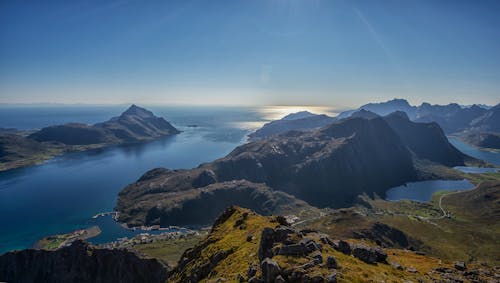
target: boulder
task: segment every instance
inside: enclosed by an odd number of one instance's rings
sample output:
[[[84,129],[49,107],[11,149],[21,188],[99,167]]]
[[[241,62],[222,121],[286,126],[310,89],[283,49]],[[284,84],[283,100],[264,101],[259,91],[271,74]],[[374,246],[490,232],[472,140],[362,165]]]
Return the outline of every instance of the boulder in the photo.
[[[274,237],[275,233],[274,229],[267,227],[265,228],[264,228],[261,234],[261,239],[259,247],[258,255],[260,261],[267,257],[271,258],[273,256],[272,249],[274,242]]]
[[[275,278],[279,275],[280,275],[281,268],[279,267],[278,263],[273,260],[269,258],[265,258],[261,263],[262,277],[264,282],[267,283],[271,283],[275,282]]]
[[[383,250],[377,247],[378,248],[372,248],[367,246],[361,245],[353,245],[352,250],[352,252],[353,256],[367,263],[373,264],[378,262],[385,263],[386,263],[387,255]]]
[[[297,243],[297,244],[284,245],[280,247],[279,248],[277,252],[278,255],[295,256],[302,256],[307,254],[308,250],[305,245],[301,243]]]
[[[334,272],[329,275],[324,279],[326,279],[326,283],[337,283],[337,274],[335,270]]]
[[[336,269],[338,266],[336,259],[332,256],[328,256],[326,262],[326,264],[327,268],[332,269]]]
[[[334,242],[334,246],[333,246],[336,250],[341,252],[347,255],[350,255],[351,253],[351,247],[349,243],[345,241],[341,240]]]
[[[465,271],[467,268],[466,263],[462,261],[456,261],[454,264],[455,269],[459,270],[460,271]]]

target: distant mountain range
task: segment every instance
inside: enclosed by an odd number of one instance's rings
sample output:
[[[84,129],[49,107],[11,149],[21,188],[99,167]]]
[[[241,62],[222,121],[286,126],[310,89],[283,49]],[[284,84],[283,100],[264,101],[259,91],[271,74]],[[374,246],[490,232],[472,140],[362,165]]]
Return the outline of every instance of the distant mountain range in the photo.
[[[72,123],[47,127],[26,136],[12,129],[5,129],[0,132],[0,171],[30,165],[35,164],[67,151],[77,151],[125,143],[135,143],[154,139],[179,133],[179,131],[163,118],[155,116],[152,112],[133,104],[119,116],[102,123],[91,125]]]
[[[484,147],[500,148],[500,104],[493,107],[487,107],[483,105],[474,105],[465,107],[454,103],[446,105],[432,105],[428,103],[423,103],[419,106],[413,106],[403,99],[394,99],[386,102],[366,104],[356,109],[343,112],[335,117],[331,117],[324,115],[320,115],[307,112],[307,115],[301,114],[294,120],[294,115],[290,115],[284,119],[270,122],[266,124],[260,129],[249,135],[250,139],[257,139],[267,137],[285,132],[291,130],[310,130],[319,128],[327,125],[334,121],[351,117],[362,117],[367,118],[367,114],[374,118],[374,115],[385,116],[398,111],[403,112],[407,115],[409,119],[415,122],[434,122],[438,124],[447,135],[453,135],[471,144]]]

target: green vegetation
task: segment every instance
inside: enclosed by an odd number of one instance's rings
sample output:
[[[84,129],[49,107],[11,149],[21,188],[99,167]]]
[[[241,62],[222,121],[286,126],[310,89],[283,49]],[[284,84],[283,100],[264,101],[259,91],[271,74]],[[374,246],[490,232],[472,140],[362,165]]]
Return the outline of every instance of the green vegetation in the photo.
[[[69,233],[63,234],[54,235],[45,237],[35,243],[34,247],[38,249],[51,250],[55,250],[62,247],[67,245],[77,240],[83,240],[91,238],[97,236],[102,232],[98,226],[93,226],[88,228],[74,231]]]
[[[192,248],[202,240],[208,234],[205,232],[201,232],[200,235],[192,235],[184,237],[169,239],[160,240],[154,243],[140,244],[134,245],[133,249],[138,251],[150,257],[158,259],[166,263],[170,266],[175,266],[181,257],[183,252],[190,248]]]
[[[468,191],[456,192],[439,192],[430,203],[421,203],[409,201],[390,202],[379,199],[374,200],[363,198],[364,205],[349,209],[342,212],[335,211],[312,222],[308,226],[326,233],[332,237],[349,238],[360,231],[372,229],[377,222],[396,228],[401,231],[408,237],[411,244],[430,255],[449,260],[477,260],[495,264],[500,263],[500,259],[494,251],[500,244],[500,223],[497,221],[500,217],[498,210],[500,195],[500,181],[483,183],[476,189]],[[439,206],[439,200],[442,196],[442,207],[446,212],[445,216]]]

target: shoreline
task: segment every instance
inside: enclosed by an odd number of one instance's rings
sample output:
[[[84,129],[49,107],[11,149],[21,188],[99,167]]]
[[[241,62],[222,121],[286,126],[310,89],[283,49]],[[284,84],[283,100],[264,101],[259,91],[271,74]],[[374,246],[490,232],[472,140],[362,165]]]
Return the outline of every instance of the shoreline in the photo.
[[[92,226],[87,228],[75,230],[68,233],[52,235],[44,237],[33,244],[32,248],[37,249],[53,250],[61,248],[69,245],[73,242],[77,240],[86,240],[98,236],[102,232],[99,226]]]

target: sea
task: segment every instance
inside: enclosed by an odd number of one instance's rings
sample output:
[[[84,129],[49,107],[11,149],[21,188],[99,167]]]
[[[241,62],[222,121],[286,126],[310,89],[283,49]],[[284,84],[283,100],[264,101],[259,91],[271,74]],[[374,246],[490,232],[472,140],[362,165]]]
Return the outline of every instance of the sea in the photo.
[[[99,213],[113,211],[116,204],[118,193],[126,186],[135,181],[148,170],[160,167],[172,169],[188,169],[224,156],[240,145],[247,141],[247,135],[267,122],[301,110],[332,115],[336,114],[334,109],[323,107],[303,107],[281,106],[257,107],[220,107],[154,106],[143,106],[163,117],[180,130],[180,134],[140,144],[113,146],[108,148],[65,154],[39,165],[0,172],[0,254],[11,250],[29,248],[38,240],[49,235],[64,233],[96,225],[101,228],[102,233],[89,241],[96,243],[103,243],[112,241],[122,237],[130,237],[143,231],[133,231],[124,228],[107,216],[94,219],[93,216]],[[23,130],[39,129],[47,126],[75,122],[91,124],[107,120],[122,113],[130,105],[13,105],[2,105],[0,109],[0,128],[13,128]]]

